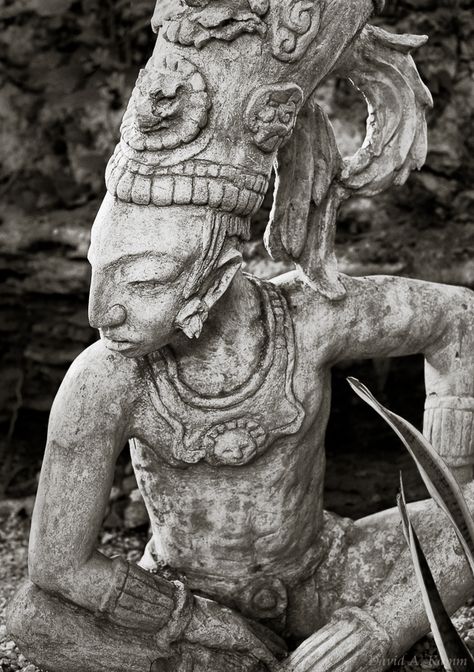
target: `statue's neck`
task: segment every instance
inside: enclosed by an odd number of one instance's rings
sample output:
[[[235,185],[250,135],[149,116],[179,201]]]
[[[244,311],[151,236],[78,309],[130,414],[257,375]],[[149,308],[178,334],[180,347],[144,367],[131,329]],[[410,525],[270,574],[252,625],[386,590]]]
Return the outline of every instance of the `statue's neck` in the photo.
[[[181,377],[185,383],[198,391],[215,395],[236,387],[247,379],[251,371],[255,370],[258,366],[265,334],[262,322],[260,299],[258,288],[239,270],[226,292],[211,310],[199,340],[190,340],[181,333],[172,344],[172,350],[178,362]]]

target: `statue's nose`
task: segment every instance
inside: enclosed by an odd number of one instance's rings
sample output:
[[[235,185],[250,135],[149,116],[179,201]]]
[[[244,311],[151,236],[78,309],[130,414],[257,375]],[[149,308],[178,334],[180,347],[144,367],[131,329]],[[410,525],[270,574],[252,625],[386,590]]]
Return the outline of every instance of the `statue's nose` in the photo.
[[[127,315],[125,307],[120,304],[115,304],[108,309],[103,317],[102,321],[101,328],[105,328],[116,327],[122,325],[125,321]]]
[[[105,309],[100,309],[100,307],[96,305],[91,307],[89,314],[89,322],[93,328],[102,329],[121,326],[125,322],[127,315],[125,307],[120,304],[115,304]]]

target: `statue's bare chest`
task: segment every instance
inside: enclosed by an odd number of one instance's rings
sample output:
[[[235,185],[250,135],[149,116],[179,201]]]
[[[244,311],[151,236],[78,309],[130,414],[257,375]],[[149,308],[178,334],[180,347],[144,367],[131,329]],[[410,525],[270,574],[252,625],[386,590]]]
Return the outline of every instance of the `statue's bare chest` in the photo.
[[[148,358],[145,364],[148,396],[155,412],[154,420],[146,433],[147,454],[150,448],[168,463],[183,466],[203,461],[213,465],[242,466],[262,455],[278,438],[295,435],[303,424],[305,412],[293,389],[293,381],[295,362],[295,349],[293,332],[287,304],[283,292],[269,283],[258,283],[264,309],[266,341],[258,367],[252,372],[241,386],[220,397],[207,397],[199,395],[180,379],[178,366],[169,350],[164,350]],[[134,452],[140,454],[145,447],[141,438],[134,441]]]

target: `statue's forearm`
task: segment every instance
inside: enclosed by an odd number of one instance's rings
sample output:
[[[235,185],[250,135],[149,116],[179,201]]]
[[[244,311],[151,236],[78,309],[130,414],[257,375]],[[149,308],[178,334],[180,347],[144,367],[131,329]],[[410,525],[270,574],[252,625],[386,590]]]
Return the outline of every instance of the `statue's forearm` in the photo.
[[[453,468],[465,469],[474,463],[474,293],[467,289],[393,277],[346,279],[348,294],[346,301],[333,305],[327,323],[334,325],[333,340],[339,350],[336,359],[367,357],[390,357],[424,353],[426,362],[426,388],[427,398],[424,433]]]
[[[31,573],[31,579],[42,589],[65,598],[77,605],[93,613],[122,627],[154,633],[161,644],[165,647],[180,637],[191,619],[193,598],[189,590],[179,582],[173,582],[148,572],[120,557],[110,559],[95,551],[88,561],[80,567],[63,572],[47,575],[45,571]]]
[[[273,653],[283,653],[286,649],[284,643],[276,636],[269,634],[267,641],[264,628],[256,635],[242,616],[216,602],[196,596],[180,581],[169,581],[158,575],[146,571],[137,565],[118,557],[111,560],[96,552],[77,575],[74,590],[78,592],[76,602],[94,612],[96,616],[123,628],[135,630],[141,634],[148,633],[153,634],[158,649],[165,653],[171,650],[175,642],[184,641],[206,647],[250,653],[253,658],[260,658],[272,666],[276,662]],[[89,604],[84,603],[85,595],[89,595]],[[103,579],[107,579],[107,588],[103,589]],[[94,582],[100,577],[100,587]]]

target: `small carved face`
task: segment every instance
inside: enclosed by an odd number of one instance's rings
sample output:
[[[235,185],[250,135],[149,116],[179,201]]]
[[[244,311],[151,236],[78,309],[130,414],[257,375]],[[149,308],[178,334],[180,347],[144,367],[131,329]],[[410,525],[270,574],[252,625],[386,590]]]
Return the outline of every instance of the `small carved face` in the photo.
[[[290,136],[295,125],[298,113],[303,101],[303,92],[296,84],[288,83],[261,87],[254,92],[249,101],[245,117],[247,127],[252,132],[255,144],[264,152],[274,152],[280,144]]]
[[[291,134],[305,98],[304,66],[299,72],[289,65],[301,61],[314,45],[321,27],[321,12],[324,5],[320,0],[160,0],[157,4],[152,24],[166,45],[167,54],[172,44],[179,45],[178,54],[198,63],[204,80],[208,80],[210,97],[216,99],[215,90],[227,92],[224,108],[219,101],[213,106],[214,124],[217,130],[216,136],[225,133],[227,139],[232,139],[234,126],[242,137],[250,139],[264,156],[259,155],[253,147],[249,148],[250,161],[256,157],[266,167],[270,167],[270,157]],[[200,50],[204,53],[208,44],[218,45],[210,54],[208,62],[197,55]],[[225,54],[221,44],[232,43],[232,56]],[[244,129],[239,130],[243,110],[245,114]],[[222,132],[222,128],[229,118],[230,128]],[[319,71],[316,67],[312,72],[313,80]],[[214,75],[217,71],[221,76],[217,82]]]
[[[184,57],[168,55],[154,57],[140,74],[122,123],[122,137],[129,146],[138,151],[157,151],[174,149],[195,139],[207,122],[208,111],[211,105],[204,80],[197,68]]]
[[[265,431],[255,420],[242,418],[214,426],[206,435],[203,440],[203,445],[206,451],[208,461],[212,464],[223,464],[231,466],[239,466],[247,463],[253,459],[265,441]]]
[[[170,342],[176,333],[175,319],[184,302],[185,289],[200,258],[205,214],[202,208],[187,207],[185,212],[178,208],[161,208],[123,203],[107,195],[94,223],[89,258],[92,268],[92,277],[89,308],[89,318],[92,326],[99,329],[101,337],[107,347],[128,357],[142,356],[158,349]]]

